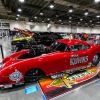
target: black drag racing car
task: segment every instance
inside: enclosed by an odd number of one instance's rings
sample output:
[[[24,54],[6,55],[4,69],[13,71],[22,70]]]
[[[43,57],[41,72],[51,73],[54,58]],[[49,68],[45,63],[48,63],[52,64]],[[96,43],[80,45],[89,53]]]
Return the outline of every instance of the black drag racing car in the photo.
[[[62,36],[61,37],[58,33],[48,32],[42,32],[44,33],[40,32],[42,33],[34,33],[33,36],[32,35],[30,39],[25,38],[21,39],[14,39],[11,43],[12,47],[12,51],[16,52],[21,50],[24,49],[30,49],[32,45],[37,45],[42,44],[46,46],[50,46],[54,41],[59,39],[63,39]]]

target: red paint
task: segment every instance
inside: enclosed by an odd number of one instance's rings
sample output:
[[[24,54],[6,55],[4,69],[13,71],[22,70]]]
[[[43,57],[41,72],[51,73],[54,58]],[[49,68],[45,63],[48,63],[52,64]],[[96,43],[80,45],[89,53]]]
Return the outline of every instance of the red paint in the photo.
[[[47,75],[54,74],[54,73],[63,71],[75,68],[84,66],[88,65],[88,63],[92,62],[93,57],[96,53],[100,53],[100,45],[89,44],[92,46],[89,49],[80,51],[73,52],[69,51],[70,52],[59,52],[61,51],[51,53],[44,55],[43,55],[36,57],[32,57],[34,58],[16,60],[14,59],[21,55],[27,52],[29,52],[29,50],[25,50],[18,52],[15,53],[3,59],[3,68],[0,68],[0,76],[8,76],[14,72],[16,68],[21,74],[22,72],[23,78],[19,80],[21,81],[17,81],[19,82],[23,82],[24,81],[24,76],[27,71],[32,68],[39,68],[44,71],[45,74]],[[89,56],[88,61],[89,62],[73,65],[74,66],[70,66],[70,61],[71,55],[77,55],[78,53],[79,57],[84,56]],[[88,47],[88,43],[84,41],[78,40],[71,40],[66,39],[62,40],[56,40],[60,42],[65,43],[70,47],[70,45],[75,44],[81,43],[87,45]],[[9,85],[10,84],[16,83],[16,81],[13,81],[8,78],[10,77],[0,77],[0,81],[9,81]]]

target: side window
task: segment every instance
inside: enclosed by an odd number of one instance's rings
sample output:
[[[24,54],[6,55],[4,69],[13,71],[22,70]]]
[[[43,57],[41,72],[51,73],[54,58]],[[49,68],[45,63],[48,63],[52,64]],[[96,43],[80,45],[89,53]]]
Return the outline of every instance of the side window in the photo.
[[[61,43],[56,49],[56,51],[64,51],[66,47],[67,46],[63,43]]]
[[[70,48],[71,48],[71,52],[80,51],[82,50],[82,44],[74,44],[76,45],[71,45]]]
[[[85,50],[90,48],[86,45],[82,44],[82,50]]]
[[[71,52],[80,51],[85,50],[90,48],[86,45],[82,44],[74,44],[76,45],[71,45],[70,48],[71,48]]]

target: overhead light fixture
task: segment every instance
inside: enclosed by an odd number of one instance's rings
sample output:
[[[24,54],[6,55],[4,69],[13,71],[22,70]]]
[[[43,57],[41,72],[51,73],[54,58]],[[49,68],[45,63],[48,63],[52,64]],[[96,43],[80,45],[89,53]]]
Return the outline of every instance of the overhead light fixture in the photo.
[[[59,21],[61,22],[61,18]]]
[[[57,10],[55,17],[59,17],[58,11]]]
[[[21,12],[23,10],[20,8],[18,8],[18,11]]]
[[[88,13],[88,9],[86,9],[84,15],[86,15],[87,17]]]
[[[50,20],[50,18],[46,19],[49,20]]]
[[[80,22],[77,23],[80,24]]]
[[[20,2],[24,2],[24,0],[19,0]]]
[[[33,21],[32,18],[31,21]]]
[[[36,16],[33,18],[37,19],[37,16]]]
[[[98,18],[100,17],[100,15],[95,16]]]
[[[17,14],[18,17],[21,15]]]
[[[18,20],[18,17],[15,18]]]
[[[51,9],[54,8],[54,1],[53,1],[50,3],[50,7]]]
[[[89,21],[92,22],[92,20]]]
[[[40,15],[43,15],[43,10],[41,10],[40,13]]]
[[[73,11],[73,6],[69,6],[69,13],[72,13]]]
[[[92,25],[94,25],[93,23]]]
[[[18,7],[18,12],[21,12],[22,10],[20,4]]]
[[[100,2],[100,0],[95,0],[96,3]]]
[[[72,17],[69,17],[69,19],[72,19]]]
[[[71,21],[68,22],[71,23]]]
[[[80,19],[81,22],[83,19]]]
[[[44,22],[44,19],[42,19],[42,22]]]
[[[99,23],[100,23],[100,22],[96,22]]]

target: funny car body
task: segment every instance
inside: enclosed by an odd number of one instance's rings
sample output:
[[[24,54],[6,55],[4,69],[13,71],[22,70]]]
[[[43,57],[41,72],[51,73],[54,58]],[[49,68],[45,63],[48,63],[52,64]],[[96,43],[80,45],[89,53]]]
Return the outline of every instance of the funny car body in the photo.
[[[91,67],[91,65],[96,65],[99,63],[100,53],[100,45],[88,44],[87,42],[79,40],[74,40],[65,39],[61,40],[57,40],[53,43],[51,44],[49,48],[47,48],[44,46],[42,46],[42,47],[38,45],[33,51],[33,49],[29,50],[30,49],[17,52],[3,59],[2,65],[0,69],[0,87],[6,87],[6,84],[9,88],[12,84],[19,84],[23,82],[30,82],[37,81],[40,77],[47,76],[51,76],[51,78],[56,78],[60,76],[60,77],[64,75],[64,73],[69,73],[75,71],[76,69],[80,69],[79,70],[86,67]]]

